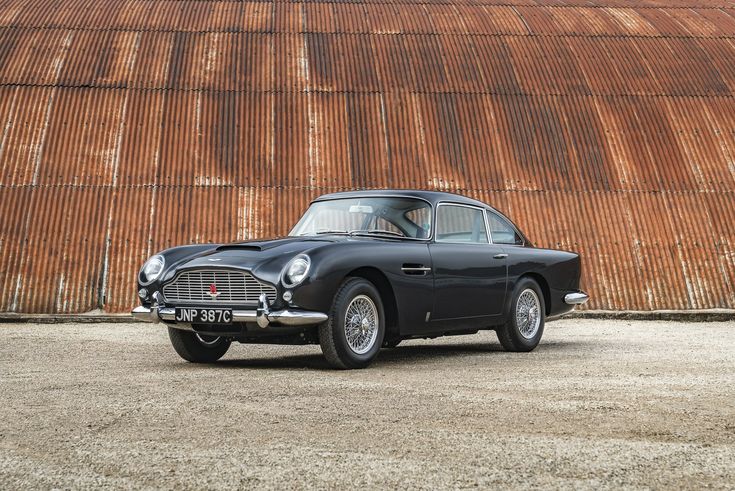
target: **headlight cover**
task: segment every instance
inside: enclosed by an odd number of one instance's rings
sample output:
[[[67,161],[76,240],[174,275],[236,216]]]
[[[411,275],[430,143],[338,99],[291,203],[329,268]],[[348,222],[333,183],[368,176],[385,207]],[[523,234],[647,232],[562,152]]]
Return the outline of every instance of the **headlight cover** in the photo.
[[[165,263],[164,257],[160,255],[155,255],[146,262],[141,270],[139,277],[141,285],[148,285],[157,279],[163,271]]]
[[[296,286],[304,281],[308,274],[310,267],[310,258],[304,254],[300,254],[293,258],[286,266],[283,271],[282,280],[283,285],[289,288]]]

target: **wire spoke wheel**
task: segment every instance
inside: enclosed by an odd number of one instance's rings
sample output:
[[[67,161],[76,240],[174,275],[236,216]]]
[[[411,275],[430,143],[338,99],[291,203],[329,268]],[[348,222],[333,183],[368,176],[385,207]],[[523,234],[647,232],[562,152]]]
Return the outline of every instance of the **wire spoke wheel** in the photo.
[[[378,335],[379,327],[379,316],[377,307],[373,301],[369,296],[361,294],[352,299],[346,310],[344,324],[345,336],[349,347],[355,354],[364,354],[371,350],[374,345]]]
[[[329,364],[336,368],[342,369],[365,368],[372,362],[379,352],[384,336],[386,327],[382,299],[379,291],[370,281],[361,277],[348,277],[343,281],[335,295],[328,319],[318,327],[319,343]]]
[[[515,310],[516,325],[521,335],[526,339],[532,339],[538,332],[541,321],[540,302],[537,294],[533,289],[527,288],[521,292],[516,303],[516,312]]]

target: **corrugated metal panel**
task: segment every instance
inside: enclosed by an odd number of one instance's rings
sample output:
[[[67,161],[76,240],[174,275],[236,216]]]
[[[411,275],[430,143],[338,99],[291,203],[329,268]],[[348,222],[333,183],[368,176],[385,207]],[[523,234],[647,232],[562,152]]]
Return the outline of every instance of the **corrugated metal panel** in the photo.
[[[7,85],[59,85],[64,87],[163,88],[194,90],[259,91],[304,89],[308,81],[312,90],[372,92],[401,88],[412,91],[553,94],[601,94],[700,95],[729,94],[733,84],[732,59],[735,54],[734,38],[725,37],[701,38],[622,37],[561,35],[555,36],[428,34],[277,33],[88,31],[78,30],[0,28],[2,70],[0,83]]]
[[[110,189],[101,187],[36,187],[2,188],[3,208],[10,207],[3,215],[3,231],[10,229],[10,234],[3,237],[3,246],[8,248],[8,253],[3,255],[3,274],[4,310],[27,312],[76,312],[92,310],[97,307],[104,265],[105,236],[107,227],[107,211],[110,207]]]
[[[638,309],[735,307],[735,2],[720,0],[577,1],[487,0],[402,0],[294,2],[179,0],[2,0],[0,8],[0,310],[35,312],[125,311],[135,303],[134,276],[142,261],[156,250],[184,242],[216,242],[284,234],[312,199],[323,192],[352,188],[409,187],[450,190],[483,199],[511,215],[538,245],[579,250],[585,257],[583,284],[594,296],[587,308]]]

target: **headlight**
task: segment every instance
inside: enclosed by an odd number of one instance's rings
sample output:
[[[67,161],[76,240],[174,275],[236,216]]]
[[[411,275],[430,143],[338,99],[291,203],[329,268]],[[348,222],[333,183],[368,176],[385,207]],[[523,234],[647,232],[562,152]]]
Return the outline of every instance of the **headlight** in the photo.
[[[288,263],[284,269],[282,277],[282,283],[287,287],[293,287],[301,283],[306,278],[310,268],[310,258],[306,255],[302,254],[297,256]]]
[[[160,255],[155,255],[148,260],[144,265],[140,273],[140,281],[142,285],[148,285],[157,279],[163,271],[165,263],[164,257]]]

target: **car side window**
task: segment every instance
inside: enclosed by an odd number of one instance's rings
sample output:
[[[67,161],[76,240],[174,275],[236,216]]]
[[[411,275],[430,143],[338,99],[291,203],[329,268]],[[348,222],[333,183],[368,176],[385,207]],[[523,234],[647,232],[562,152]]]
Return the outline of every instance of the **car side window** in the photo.
[[[523,241],[522,237],[518,234],[513,226],[505,219],[493,212],[488,212],[488,222],[493,243],[499,244],[522,245]]]
[[[476,208],[463,206],[443,204],[437,207],[436,230],[435,242],[468,243],[488,243],[487,235],[483,211]]]

